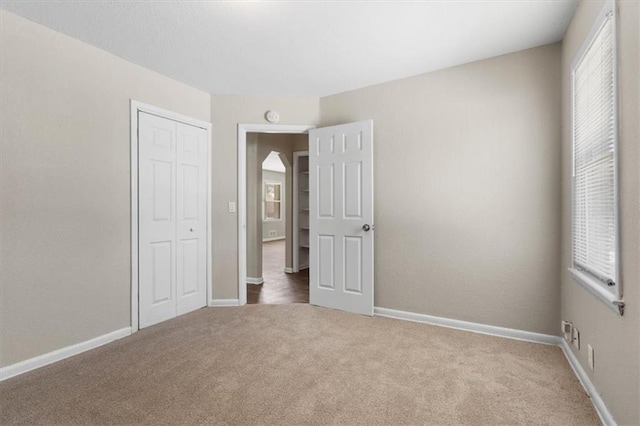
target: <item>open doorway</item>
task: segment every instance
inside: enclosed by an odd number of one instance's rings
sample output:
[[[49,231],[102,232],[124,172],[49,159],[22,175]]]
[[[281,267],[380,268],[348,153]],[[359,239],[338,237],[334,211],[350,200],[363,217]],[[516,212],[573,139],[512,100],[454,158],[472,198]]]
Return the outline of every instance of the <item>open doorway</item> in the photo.
[[[296,191],[298,180],[294,173],[293,161],[297,159],[297,153],[308,150],[308,138],[306,134],[264,133],[248,132],[246,138],[246,285],[247,304],[268,304],[309,303],[309,277],[308,268],[296,268],[294,264],[294,254],[301,243],[298,237],[294,239],[296,216],[293,206],[300,206],[299,196],[308,197],[308,192]]]
[[[263,158],[275,149],[282,156],[283,150],[292,149],[289,145],[273,148],[257,142],[257,138],[282,133],[289,135],[309,135],[301,138],[305,145],[298,150],[307,152],[307,175],[308,225],[305,229],[308,253],[309,283],[309,302],[314,305],[373,316],[374,285],[373,250],[374,245],[373,198],[373,120],[354,122],[317,129],[312,126],[265,124],[238,124],[238,213],[239,222],[238,245],[238,305],[247,304],[247,279],[248,237],[251,225],[248,216],[247,202],[258,198],[247,198],[247,184],[250,170],[261,170],[261,162],[250,165],[250,150],[270,148]],[[303,261],[293,262],[292,245],[287,238],[286,249],[286,262],[292,261],[292,273],[305,267]],[[302,230],[306,226],[300,222],[297,229]],[[305,243],[301,237],[299,244],[300,249]],[[292,232],[288,222],[286,232]],[[292,157],[285,157],[290,165]]]

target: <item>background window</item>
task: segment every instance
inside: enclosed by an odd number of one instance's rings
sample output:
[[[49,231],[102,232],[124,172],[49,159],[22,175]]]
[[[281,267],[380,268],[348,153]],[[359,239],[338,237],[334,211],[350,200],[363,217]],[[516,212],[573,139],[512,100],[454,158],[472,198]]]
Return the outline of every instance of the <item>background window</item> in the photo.
[[[604,9],[587,42],[574,63],[572,76],[573,92],[573,191],[572,226],[572,272],[577,281],[589,288],[596,295],[608,302],[613,302],[621,299],[618,271],[618,230],[616,176],[616,143],[617,133],[615,60],[615,24],[612,6],[610,10]]]
[[[272,182],[264,182],[264,202],[263,211],[264,220],[281,220],[282,214],[281,184]]]

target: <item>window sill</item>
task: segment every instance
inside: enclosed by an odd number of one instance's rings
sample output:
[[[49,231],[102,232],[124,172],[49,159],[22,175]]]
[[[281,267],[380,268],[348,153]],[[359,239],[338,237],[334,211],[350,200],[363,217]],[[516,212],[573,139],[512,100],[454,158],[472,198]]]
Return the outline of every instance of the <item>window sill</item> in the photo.
[[[599,300],[616,313],[621,316],[623,315],[623,311],[624,303],[616,297],[616,295],[604,289],[602,285],[584,273],[573,268],[568,268],[576,282],[580,284]]]

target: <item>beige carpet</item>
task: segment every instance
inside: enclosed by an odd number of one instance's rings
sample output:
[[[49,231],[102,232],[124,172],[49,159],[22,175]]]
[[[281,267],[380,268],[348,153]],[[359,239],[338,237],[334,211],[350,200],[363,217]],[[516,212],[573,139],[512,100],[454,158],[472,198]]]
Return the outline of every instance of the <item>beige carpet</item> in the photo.
[[[499,338],[433,326],[377,317],[371,318],[303,305],[255,305],[236,308],[207,308],[149,328],[114,343],[21,376],[0,383],[0,424],[291,424],[390,424],[462,424],[485,425],[508,424],[599,425],[598,416],[559,348]]]

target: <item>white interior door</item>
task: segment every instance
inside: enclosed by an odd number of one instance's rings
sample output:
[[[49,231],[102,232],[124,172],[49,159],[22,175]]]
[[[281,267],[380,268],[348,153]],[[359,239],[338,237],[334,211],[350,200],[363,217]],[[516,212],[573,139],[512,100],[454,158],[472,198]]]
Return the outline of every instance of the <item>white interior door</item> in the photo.
[[[176,123],[150,114],[139,113],[139,306],[140,328],[145,327],[176,316],[176,225],[175,210],[176,188]]]
[[[139,323],[140,329],[206,305],[206,267],[207,151],[206,130],[149,114],[139,112],[139,174],[138,178],[139,208]]]
[[[207,222],[206,218],[207,210],[207,178],[208,174],[207,165],[207,133],[204,129],[176,122],[177,126],[177,305],[177,314],[180,315],[206,306]]]
[[[369,120],[354,123],[311,130],[309,138],[310,203],[310,304],[373,316],[373,295],[374,287],[373,264],[374,233],[373,220],[373,122]]]

